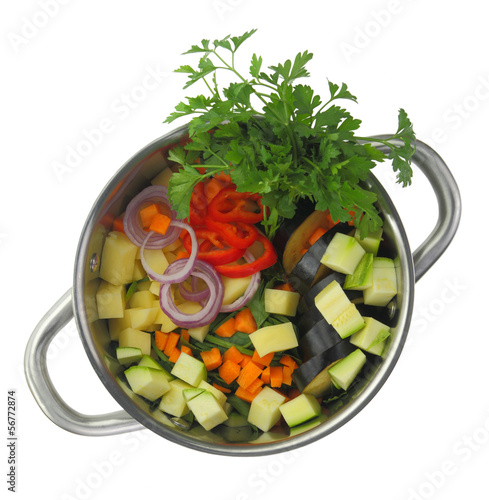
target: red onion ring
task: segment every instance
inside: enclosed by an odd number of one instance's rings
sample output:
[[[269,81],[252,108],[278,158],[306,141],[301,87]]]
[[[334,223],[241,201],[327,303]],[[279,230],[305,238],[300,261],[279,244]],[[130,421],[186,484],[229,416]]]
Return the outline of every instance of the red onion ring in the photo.
[[[191,226],[179,220],[172,220],[170,223],[170,228],[176,228],[180,235],[181,229],[187,230],[191,238],[192,246],[192,250],[188,259],[179,259],[184,261],[184,265],[178,268],[178,270],[174,272],[168,272],[172,269],[171,265],[165,270],[164,274],[160,274],[153,271],[147,262],[144,256],[144,252],[147,242],[152,235],[152,231],[148,233],[140,249],[141,263],[144,269],[147,273],[150,279],[163,283],[168,283],[172,284],[181,282],[187,279],[191,274],[194,268],[196,262],[198,251],[198,242],[195,232]]]
[[[222,305],[219,311],[224,313],[231,312],[241,308],[251,299],[257,290],[259,286],[261,278],[261,274],[259,271],[253,274],[249,284],[244,294],[232,303],[227,305]],[[255,258],[248,249],[243,256],[247,263],[254,262]]]
[[[183,299],[188,300],[186,301],[200,302],[200,303],[209,298],[210,292],[209,287],[202,290],[197,290],[196,277],[192,275],[192,282],[191,284],[192,288],[190,291],[185,285],[183,281],[178,284],[180,293]]]
[[[138,218],[139,211],[146,205],[153,203],[164,205],[168,210],[172,219],[176,219],[176,212],[171,209],[167,196],[167,187],[159,185],[153,185],[144,189],[135,196],[128,204],[123,219],[124,232],[132,243],[139,247],[141,247],[145,241],[145,248],[150,249],[161,249],[169,245],[178,239],[180,232],[177,227],[170,227],[165,235],[152,232],[150,234],[142,228]]]
[[[160,307],[170,319],[177,325],[183,328],[194,328],[207,325],[215,319],[221,306],[224,294],[224,287],[221,279],[219,275],[211,265],[197,258],[192,275],[203,280],[208,284],[209,296],[207,301],[201,311],[192,314],[184,313],[176,306],[172,296],[170,283],[163,283],[160,288]],[[180,259],[171,263],[167,270],[174,273],[178,273],[186,264],[184,259]]]

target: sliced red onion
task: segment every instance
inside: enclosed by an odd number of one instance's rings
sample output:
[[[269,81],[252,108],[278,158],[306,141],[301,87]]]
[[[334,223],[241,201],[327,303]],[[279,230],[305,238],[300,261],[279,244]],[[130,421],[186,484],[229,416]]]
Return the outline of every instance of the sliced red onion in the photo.
[[[197,290],[197,280],[195,276],[192,276],[192,280],[191,285],[192,289],[190,291],[185,285],[183,281],[178,284],[180,293],[183,299],[190,301],[197,302],[201,303],[209,298],[210,292],[209,287],[202,290]]]
[[[163,283],[168,283],[172,284],[181,282],[187,279],[192,273],[197,258],[198,250],[198,242],[195,232],[191,226],[179,220],[172,220],[170,223],[170,228],[178,228],[179,235],[182,229],[187,230],[191,238],[192,248],[190,255],[188,259],[178,259],[184,261],[184,265],[181,266],[176,270],[170,266],[165,270],[164,274],[160,274],[153,271],[147,262],[144,256],[144,252],[148,239],[152,237],[152,232],[149,232],[140,249],[141,263],[148,275],[150,279]]]
[[[241,308],[251,299],[257,290],[259,286],[261,278],[261,274],[262,273],[258,272],[252,275],[250,282],[244,294],[231,304],[221,306],[220,311],[224,313],[231,312]],[[254,262],[255,258],[248,249],[243,256],[247,263]]]
[[[212,265],[198,259],[197,258],[192,275],[203,280],[207,283],[209,291],[209,296],[207,301],[200,312],[190,314],[182,312],[176,305],[172,296],[170,283],[163,283],[160,288],[160,307],[170,319],[177,325],[183,328],[194,328],[210,324],[216,317],[219,312],[222,302],[224,294],[224,288],[221,278]],[[172,274],[180,272],[186,264],[184,259],[180,259],[171,263],[168,269]]]
[[[177,227],[170,227],[164,236],[153,231],[150,235],[146,230],[142,228],[138,218],[140,209],[149,204],[156,203],[165,206],[172,219],[176,219],[176,212],[171,209],[167,196],[167,187],[159,185],[153,185],[144,189],[133,198],[127,206],[123,219],[123,225],[125,233],[132,243],[139,247],[141,247],[145,241],[145,248],[150,249],[161,249],[169,245],[178,239],[180,232]]]

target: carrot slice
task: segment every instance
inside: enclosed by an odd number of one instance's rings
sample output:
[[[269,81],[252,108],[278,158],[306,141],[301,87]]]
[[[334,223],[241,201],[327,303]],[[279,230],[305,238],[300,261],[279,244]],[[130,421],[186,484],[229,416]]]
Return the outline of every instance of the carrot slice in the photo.
[[[169,357],[169,361],[172,363],[176,363],[181,353],[181,352],[176,346],[172,351],[171,355]]]
[[[228,359],[238,364],[243,360],[244,356],[234,345],[233,346],[227,349],[224,353],[222,357],[223,358],[223,362],[227,361]]]
[[[169,227],[171,220],[167,215],[158,213],[153,216],[149,225],[149,230],[164,235],[167,231]]]
[[[292,374],[293,370],[291,367],[287,366],[283,366],[282,373],[282,384],[284,384],[290,386],[292,385]]]
[[[289,355],[288,354],[284,354],[279,361],[280,363],[281,364],[289,367],[293,369],[292,370],[296,369],[298,366],[297,362]]]
[[[236,396],[243,400],[251,403],[256,396],[261,392],[262,388],[257,389],[254,393],[252,393],[246,389],[245,389],[240,386],[239,386],[235,393]]]
[[[231,317],[221,325],[215,330],[215,334],[219,336],[224,338],[228,338],[232,336],[236,333],[235,322],[235,318]]]
[[[252,357],[252,361],[258,365],[262,368],[266,366],[270,365],[275,353],[273,352],[270,353],[262,357],[259,356],[256,350],[253,353]]]
[[[264,385],[263,379],[262,381],[261,378],[257,378],[247,387],[247,391],[248,391],[252,394],[253,394]]]
[[[200,354],[205,366],[208,371],[213,370],[219,367],[222,363],[222,358],[220,350],[216,347],[214,347],[209,351],[202,351]]]
[[[238,385],[245,389],[247,389],[250,385],[255,380],[261,375],[262,369],[252,361],[249,361],[242,369],[239,374],[237,381]]]
[[[219,375],[225,383],[230,384],[238,377],[241,370],[241,366],[233,361],[229,359],[223,363],[218,369]]]
[[[163,352],[165,348],[169,335],[169,333],[161,332],[163,331],[156,330],[155,333],[155,344],[156,348]]]
[[[271,366],[270,369],[270,385],[272,388],[275,387],[281,387],[283,379],[283,367],[281,366]]]
[[[222,386],[216,383],[211,384],[217,389],[224,393],[230,393],[232,392],[231,389]]]
[[[263,382],[268,385],[270,384],[270,366],[266,366],[268,367],[265,367],[260,377]]]
[[[166,343],[164,351],[163,351],[165,355],[169,357],[171,356],[173,351],[176,347],[178,343],[180,338],[179,334],[174,332],[170,332]]]
[[[255,320],[250,309],[248,308],[244,308],[236,314],[235,319],[235,325],[236,331],[241,331],[239,332],[251,334],[257,330],[257,325]]]
[[[247,363],[248,364],[252,359],[252,357],[251,355],[243,354],[243,358],[239,364],[242,366],[240,367],[245,367]]]
[[[318,227],[313,233],[310,237],[308,241],[311,246],[323,236],[327,231],[326,229],[322,227]]]
[[[140,219],[143,228],[148,228],[150,225],[153,218],[156,214],[161,214],[161,210],[157,204],[153,203],[143,208],[139,212]]]
[[[191,348],[186,345],[181,345],[180,350],[180,351],[185,353],[189,355],[189,356],[193,356],[193,354]]]

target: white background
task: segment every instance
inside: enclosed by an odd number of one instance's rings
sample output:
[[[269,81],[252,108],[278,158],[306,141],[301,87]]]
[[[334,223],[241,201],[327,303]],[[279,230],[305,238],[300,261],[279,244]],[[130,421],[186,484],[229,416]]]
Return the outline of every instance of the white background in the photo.
[[[1,4],[2,151],[0,213],[1,299],[3,347],[0,403],[7,407],[7,389],[18,391],[17,498],[78,499],[164,497],[247,499],[302,497],[313,492],[328,498],[358,498],[368,495],[379,500],[459,499],[470,489],[473,499],[488,499],[489,428],[487,298],[486,223],[489,82],[487,17],[480,1],[466,0],[456,5],[440,0],[261,1],[253,0],[138,1],[25,0]],[[408,342],[391,377],[373,401],[347,425],[325,439],[291,453],[257,458],[225,458],[190,450],[166,441],[146,430],[123,436],[91,438],[71,434],[57,427],[40,411],[27,386],[23,372],[23,353],[30,334],[43,315],[71,285],[74,259],[81,229],[94,200],[118,168],[141,147],[172,129],[162,121],[183,96],[184,75],[171,73],[178,65],[196,62],[182,53],[199,40],[243,33],[253,27],[259,30],[243,47],[245,69],[252,52],[262,55],[266,65],[273,65],[306,50],[314,52],[309,83],[325,96],[327,78],[336,83],[346,82],[360,103],[351,110],[362,122],[363,135],[395,132],[398,107],[404,107],[413,121],[419,139],[434,147],[448,164],[459,184],[463,201],[463,219],[451,247],[416,286],[415,309]],[[94,373],[72,323],[53,341],[48,367],[61,395],[77,410],[91,414],[117,410],[117,405]],[[431,188],[418,171],[412,186],[404,190],[394,185],[386,165],[376,173],[385,182],[403,218],[413,249],[429,234],[438,214]],[[61,173],[54,167],[91,134],[93,143],[76,165]],[[7,491],[6,410],[0,420],[2,490]]]

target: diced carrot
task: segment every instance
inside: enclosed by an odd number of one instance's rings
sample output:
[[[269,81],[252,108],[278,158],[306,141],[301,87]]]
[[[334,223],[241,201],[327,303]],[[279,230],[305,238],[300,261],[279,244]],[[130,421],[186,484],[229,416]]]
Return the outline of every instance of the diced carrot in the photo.
[[[222,386],[216,383],[211,384],[217,389],[224,393],[230,393],[232,392],[231,389]]]
[[[225,383],[230,384],[238,377],[241,370],[241,366],[233,361],[229,359],[218,367],[219,376],[223,379]]]
[[[272,388],[275,387],[281,387],[283,379],[283,367],[281,366],[271,366],[270,369],[270,385]]]
[[[208,203],[210,203],[215,196],[223,189],[223,185],[220,181],[215,178],[211,178],[205,183],[204,188],[204,192]]]
[[[181,329],[180,334],[182,339],[188,342],[189,342],[190,336],[187,329]]]
[[[233,346],[227,349],[224,353],[222,357],[223,358],[223,362],[227,361],[228,359],[235,362],[237,364],[239,364],[243,359],[244,355],[237,349],[235,345],[233,345]]]
[[[222,363],[222,358],[220,350],[216,347],[214,347],[208,351],[202,351],[200,354],[206,368],[209,371],[213,370],[219,367]]]
[[[319,240],[327,231],[326,229],[322,227],[318,227],[312,234],[309,239],[308,241],[311,246]]]
[[[221,337],[227,338],[233,336],[236,332],[237,331],[235,327],[235,321],[234,317],[231,317],[217,328],[215,331],[215,334]]]
[[[270,366],[266,366],[263,371],[260,378],[264,383],[265,384],[269,385],[270,383]]]
[[[113,223],[112,228],[114,231],[120,232],[125,234],[123,223],[123,218],[122,216],[114,219]]]
[[[161,213],[159,206],[154,203],[142,208],[139,212],[140,219],[143,228],[147,228],[149,227],[154,216]]]
[[[163,351],[166,356],[170,357],[173,351],[176,347],[178,343],[180,338],[179,334],[174,332],[170,332],[166,343],[164,351]]]
[[[275,287],[274,288],[278,290],[288,291],[295,292],[295,290],[290,283],[284,283],[280,285],[278,285]]]
[[[169,361],[172,363],[176,363],[181,353],[181,352],[176,346],[172,351],[171,355],[169,357]]]
[[[253,394],[264,385],[263,379],[262,381],[261,378],[258,378],[254,380],[247,388],[248,391]]]
[[[252,361],[248,362],[241,370],[238,377],[237,381],[238,385],[246,389],[248,388],[250,384],[260,376],[262,372],[262,369]]]
[[[273,352],[270,353],[262,357],[259,356],[256,350],[253,353],[252,357],[252,361],[258,365],[262,368],[269,365],[271,362],[273,358],[275,353]]]
[[[169,227],[171,220],[167,215],[158,213],[153,216],[149,225],[149,230],[164,235],[167,231]]]
[[[236,396],[243,400],[251,403],[256,396],[261,392],[262,388],[260,388],[253,393],[249,393],[251,392],[239,386],[235,393]]]
[[[193,352],[192,352],[191,348],[186,345],[181,345],[180,350],[180,351],[185,353],[191,356],[193,356]]]
[[[251,355],[243,354],[243,358],[240,362],[241,367],[245,367],[247,363],[248,364],[252,359],[252,357]]]
[[[284,354],[279,360],[280,364],[290,367],[293,370],[297,368],[298,366],[297,362],[289,355],[288,354]]]
[[[301,255],[305,255],[307,252],[309,248],[309,247],[307,248],[303,248],[301,251]]]
[[[250,309],[248,308],[244,308],[236,314],[235,319],[235,325],[236,331],[249,334],[255,332],[257,329],[257,325],[255,320]]]
[[[156,330],[155,333],[155,342],[156,348],[163,352],[165,348],[169,335],[169,333],[161,332],[163,331]]]
[[[291,367],[287,366],[284,365],[282,370],[283,374],[282,373],[283,377],[282,383],[286,385],[291,386],[292,384],[292,374],[293,370]]]

